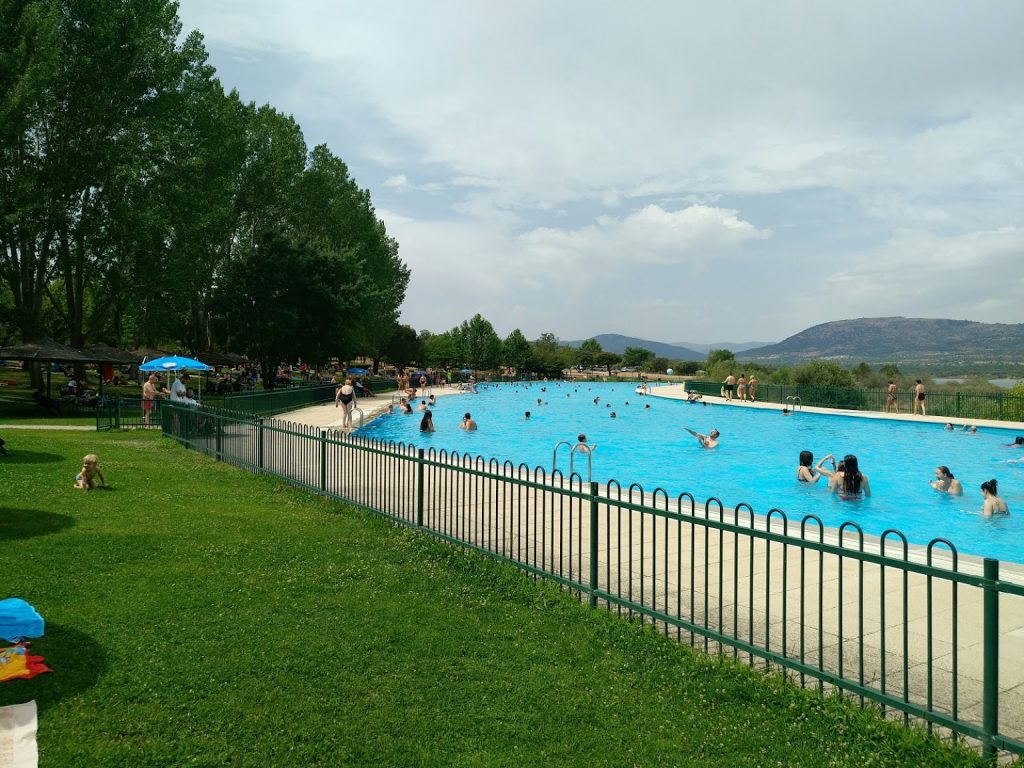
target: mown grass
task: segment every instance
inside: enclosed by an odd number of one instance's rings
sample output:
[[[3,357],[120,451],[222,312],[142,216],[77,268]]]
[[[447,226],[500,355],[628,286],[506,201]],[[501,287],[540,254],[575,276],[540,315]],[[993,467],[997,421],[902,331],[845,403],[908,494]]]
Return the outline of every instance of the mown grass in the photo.
[[[47,633],[32,646],[55,669],[51,675],[0,685],[0,705],[35,698],[40,706],[41,766],[50,766],[688,766],[976,766],[978,755],[889,723],[838,698],[825,698],[746,668],[683,648],[650,630],[585,606],[552,585],[534,582],[509,567],[451,547],[370,515],[213,462],[153,434],[10,431],[6,436],[14,455],[0,462],[0,594],[26,598],[47,618]],[[82,454],[97,452],[112,489],[85,493],[71,488]]]

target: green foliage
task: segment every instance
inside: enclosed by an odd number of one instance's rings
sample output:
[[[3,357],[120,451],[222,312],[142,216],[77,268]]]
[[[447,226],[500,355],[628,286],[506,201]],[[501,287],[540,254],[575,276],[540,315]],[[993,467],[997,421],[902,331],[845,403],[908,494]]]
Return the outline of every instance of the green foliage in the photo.
[[[880,367],[879,372],[888,380],[895,380],[899,378],[901,374],[899,367],[893,363],[887,363]]]
[[[520,373],[532,370],[534,366],[533,349],[529,342],[518,328],[512,331],[502,343],[501,356],[503,364],[514,368]]]
[[[471,319],[462,323],[453,333],[455,338],[459,356],[458,363],[474,370],[489,370],[495,368],[499,363],[502,347],[502,343],[491,323],[484,318],[478,313]]]
[[[391,332],[381,349],[381,356],[399,368],[404,368],[414,363],[421,364],[426,364],[426,351],[424,341],[411,326],[395,323]]]
[[[578,364],[587,369],[593,368],[597,362],[598,356],[602,353],[603,349],[600,343],[594,337],[583,342],[577,350],[576,357]]]
[[[599,367],[603,367],[610,376],[612,368],[620,365],[622,361],[622,357],[616,353],[608,352],[602,352],[597,356],[596,363]]]
[[[425,350],[425,359],[422,364],[434,367],[450,368],[458,363],[460,359],[459,345],[455,331],[449,331],[439,334],[433,334],[427,331],[420,331],[420,338]]]
[[[724,363],[730,364],[735,362],[735,356],[732,351],[725,349],[713,349],[709,351],[703,368],[708,371],[718,367]]]
[[[575,353],[571,348],[559,346],[557,337],[551,333],[543,333],[533,344],[534,359],[538,372],[548,377],[557,377],[561,375],[562,371],[571,366],[574,362]]]
[[[626,347],[622,355],[622,365],[628,367],[635,367],[639,369],[644,369],[656,357],[655,353],[644,348],[634,347]]]
[[[236,340],[250,357],[260,361],[265,386],[273,387],[272,371],[278,363],[299,357],[316,362],[322,362],[339,349],[346,358],[351,351],[353,319],[361,314],[365,292],[361,283],[352,279],[358,272],[350,255],[327,252],[297,245],[278,235],[268,234],[259,246],[229,264],[217,297],[224,333]]]
[[[235,344],[239,337],[218,335],[226,326],[214,322],[214,288],[238,259],[245,260],[269,232],[348,260],[365,299],[344,343],[375,352],[391,334],[410,277],[365,190],[359,190],[343,162],[322,145],[309,152],[298,123],[268,105],[243,104],[236,93],[225,94],[197,31],[178,41],[181,29],[172,0],[70,2],[40,1],[0,3],[0,26],[6,38],[0,53],[0,273],[12,301],[5,313],[24,341],[47,333],[77,346],[104,340],[122,346],[166,344],[200,351]]]
[[[671,363],[667,358],[661,357],[656,357],[652,359],[645,365],[644,370],[650,372],[665,373],[668,368],[671,367]]]

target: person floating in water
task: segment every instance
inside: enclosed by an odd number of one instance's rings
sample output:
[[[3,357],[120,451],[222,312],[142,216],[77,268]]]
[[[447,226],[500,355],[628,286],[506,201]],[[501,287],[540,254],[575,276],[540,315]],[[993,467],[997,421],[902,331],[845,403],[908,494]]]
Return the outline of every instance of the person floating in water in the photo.
[[[708,435],[701,434],[689,428],[685,428],[687,432],[688,432],[695,436],[702,447],[707,449],[718,447],[720,434],[717,429],[712,429]]]

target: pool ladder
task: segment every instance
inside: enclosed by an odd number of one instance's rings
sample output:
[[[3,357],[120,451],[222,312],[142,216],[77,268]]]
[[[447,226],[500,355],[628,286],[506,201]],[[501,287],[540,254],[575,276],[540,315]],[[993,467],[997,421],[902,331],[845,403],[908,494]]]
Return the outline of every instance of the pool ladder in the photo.
[[[792,410],[795,411],[798,406],[802,409],[801,398],[796,395],[786,396],[785,400],[792,406]]]
[[[569,441],[563,440],[557,443],[553,449],[552,474],[557,470],[557,455],[560,447],[565,446],[569,447],[569,476],[571,477],[574,473],[574,458],[576,453],[585,453],[587,456],[587,475],[586,479],[588,484],[591,482],[592,470],[592,448],[583,443],[573,443]]]

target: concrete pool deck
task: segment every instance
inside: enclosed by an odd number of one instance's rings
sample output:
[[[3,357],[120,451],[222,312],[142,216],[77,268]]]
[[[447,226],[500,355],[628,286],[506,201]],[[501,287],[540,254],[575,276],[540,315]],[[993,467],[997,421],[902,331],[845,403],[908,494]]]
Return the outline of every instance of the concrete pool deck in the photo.
[[[635,602],[714,630],[719,626],[796,659],[805,636],[813,640],[802,657],[807,664],[858,679],[862,667],[864,682],[898,697],[923,705],[930,698],[936,711],[952,713],[972,723],[981,723],[983,651],[982,624],[984,593],[979,588],[903,570],[812,551],[798,556],[799,547],[701,526],[699,522],[666,518],[620,506],[616,500],[602,495],[597,534],[601,545],[599,588],[629,593]],[[590,523],[581,506],[575,518],[542,518],[523,526],[524,517],[563,504],[557,488],[536,491],[533,499],[505,497],[507,482],[501,478],[478,478],[466,498],[443,493],[445,468],[436,467],[426,470],[425,521],[439,530],[461,531],[461,539],[528,565],[540,563],[550,573],[574,573],[583,582],[589,571],[589,553],[562,549],[562,539],[588,542]],[[1024,667],[1018,661],[1024,653],[1024,597],[1002,594],[999,599],[999,732],[1016,739],[1024,739]],[[412,491],[415,473],[388,475],[382,470],[360,473],[358,479],[330,478],[331,490],[348,499],[372,498],[384,481],[396,497]],[[331,403],[281,415],[281,419],[330,430],[340,427],[340,411]],[[951,419],[805,407],[801,411],[944,424]],[[358,400],[365,421],[385,411],[394,398],[387,394]],[[685,384],[652,386],[650,396],[686,400]],[[782,410],[778,403],[725,402],[724,398],[706,397],[707,402],[730,407]],[[980,559],[962,556],[958,567],[961,573],[980,574]],[[1002,565],[1001,579],[1021,583],[1024,575],[1018,566]],[[1024,429],[1024,424],[971,420],[981,428]],[[441,387],[427,390],[438,398],[467,394],[455,388]],[[924,563],[924,548],[911,545],[908,561]],[[346,454],[340,445],[332,475],[342,470]],[[824,533],[826,543],[834,540],[835,530]],[[724,510],[725,521],[733,520],[734,510]],[[945,567],[941,553],[934,564]],[[863,549],[873,551],[870,538]],[[699,634],[693,644],[705,644]]]

